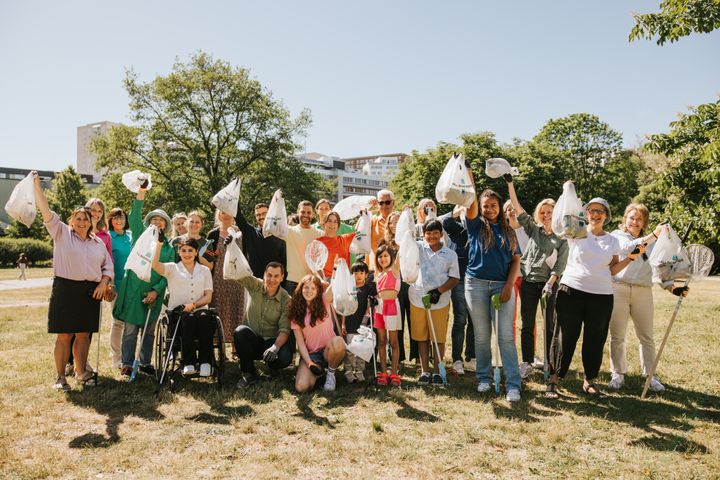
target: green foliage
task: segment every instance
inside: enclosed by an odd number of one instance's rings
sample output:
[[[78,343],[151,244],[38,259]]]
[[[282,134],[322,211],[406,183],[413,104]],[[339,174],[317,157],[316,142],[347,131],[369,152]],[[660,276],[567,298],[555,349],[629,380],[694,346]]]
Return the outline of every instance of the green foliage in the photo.
[[[635,24],[629,35],[629,40],[647,39],[651,40],[657,36],[657,44],[662,45],[668,41],[674,42],[693,33],[708,33],[720,27],[720,0],[665,0],[660,4],[660,13],[639,14],[634,12],[633,17]]]
[[[211,196],[237,177],[256,185],[242,195],[240,207],[248,213],[257,201],[269,201],[275,189],[283,187],[289,200],[301,196],[310,199],[329,186],[318,176],[305,171],[291,156],[298,146],[297,139],[303,137],[310,122],[309,111],[303,111],[294,119],[281,103],[243,68],[236,68],[201,52],[192,56],[188,63],[176,62],[170,74],[157,77],[149,83],[142,83],[131,69],[127,72],[124,84],[130,98],[130,117],[134,125],[117,125],[106,136],[96,138],[90,148],[98,155],[97,166],[109,175],[100,190],[100,195],[111,205],[129,206],[132,196],[119,182],[120,174],[137,168],[152,174],[153,187],[148,193],[147,202],[152,205],[161,205],[169,212],[200,208],[209,213]]]
[[[29,228],[20,222],[13,220],[11,226],[7,228],[6,235],[11,238],[28,238],[40,240],[48,239],[49,237],[48,233],[42,222],[42,216],[38,213],[33,223]]]
[[[51,187],[46,193],[49,205],[52,210],[57,213],[61,220],[66,222],[76,207],[85,205],[89,195],[84,179],[75,170],[73,166],[69,166],[65,169],[56,173]]]
[[[34,239],[6,238],[0,238],[0,265],[7,266],[14,266],[16,261],[21,253],[25,253],[32,264],[52,259],[53,250],[48,242]]]

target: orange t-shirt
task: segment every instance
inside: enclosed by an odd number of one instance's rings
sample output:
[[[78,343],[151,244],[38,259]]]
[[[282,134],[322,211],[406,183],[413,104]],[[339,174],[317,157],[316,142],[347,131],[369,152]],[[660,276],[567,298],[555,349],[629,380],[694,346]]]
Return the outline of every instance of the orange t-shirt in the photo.
[[[326,278],[330,279],[333,273],[334,260],[336,255],[340,258],[344,259],[350,268],[350,256],[349,249],[353,239],[354,240],[355,232],[341,235],[332,238],[325,236],[318,238],[317,240],[323,243],[328,248],[328,258],[323,270]]]

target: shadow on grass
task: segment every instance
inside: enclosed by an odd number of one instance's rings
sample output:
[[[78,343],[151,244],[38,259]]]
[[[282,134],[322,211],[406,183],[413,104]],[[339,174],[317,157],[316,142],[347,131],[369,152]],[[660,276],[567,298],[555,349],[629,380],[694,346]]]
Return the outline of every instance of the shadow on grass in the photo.
[[[310,405],[316,395],[312,393],[308,393],[304,394],[299,394],[296,400],[296,404],[300,412],[293,416],[299,417],[316,424],[331,429],[335,429],[335,427],[328,418],[317,414]]]

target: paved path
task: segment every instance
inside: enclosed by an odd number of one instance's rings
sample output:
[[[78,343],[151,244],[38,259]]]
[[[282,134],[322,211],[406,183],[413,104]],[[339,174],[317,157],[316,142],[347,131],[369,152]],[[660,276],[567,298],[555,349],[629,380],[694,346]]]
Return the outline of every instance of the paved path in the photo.
[[[0,291],[6,290],[10,290],[30,288],[48,287],[52,285],[52,280],[51,276],[46,278],[33,279],[23,280],[0,280]]]

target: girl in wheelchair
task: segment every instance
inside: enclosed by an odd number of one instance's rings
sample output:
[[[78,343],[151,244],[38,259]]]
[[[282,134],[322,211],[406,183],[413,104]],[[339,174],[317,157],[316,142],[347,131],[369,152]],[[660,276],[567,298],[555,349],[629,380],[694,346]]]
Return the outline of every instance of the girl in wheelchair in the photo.
[[[200,363],[199,376],[210,377],[212,373],[211,367],[214,329],[214,316],[207,313],[207,305],[211,302],[213,289],[212,276],[209,268],[197,262],[197,254],[200,247],[196,239],[184,237],[177,244],[180,261],[176,263],[160,263],[159,258],[160,248],[165,236],[160,232],[152,263],[152,269],[167,279],[169,296],[167,308],[171,311],[177,307],[182,305],[182,313],[180,317],[180,330],[182,350],[183,375],[191,375],[196,373],[195,364]],[[195,341],[197,339],[197,353]]]

